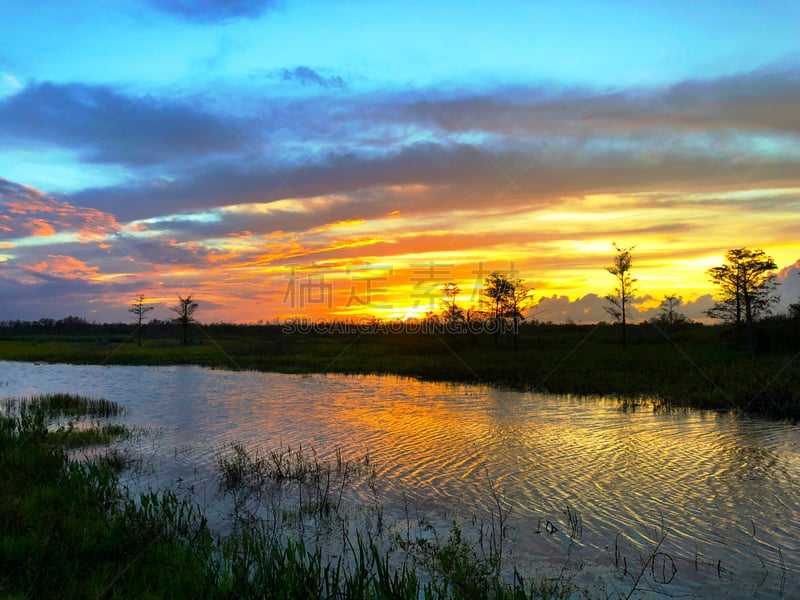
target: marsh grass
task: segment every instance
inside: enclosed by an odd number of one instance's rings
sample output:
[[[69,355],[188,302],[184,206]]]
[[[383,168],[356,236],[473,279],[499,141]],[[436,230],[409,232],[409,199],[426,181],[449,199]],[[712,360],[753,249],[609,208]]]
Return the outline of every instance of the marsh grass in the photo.
[[[116,402],[103,399],[98,399],[66,393],[53,393],[49,394],[36,395],[18,400],[21,415],[42,412],[46,418],[67,417],[83,417],[108,418],[125,414],[125,409]]]
[[[332,556],[294,536],[272,535],[257,518],[242,513],[228,536],[212,533],[202,509],[170,490],[149,491],[133,498],[121,489],[110,461],[71,461],[62,445],[64,438],[43,426],[47,403],[22,401],[24,405],[40,407],[23,417],[4,415],[0,425],[0,565],[0,596],[12,598],[113,599],[140,598],[258,598],[361,599],[480,598],[514,599],[547,597],[533,583],[526,588],[505,583],[475,563],[477,556],[461,537],[450,537],[441,547],[434,542],[425,545],[424,560],[416,563],[405,558],[399,563],[381,540],[360,532],[342,537],[348,553]],[[220,482],[228,492],[272,485],[317,487],[323,496],[331,481],[357,477],[366,467],[367,460],[346,460],[338,453],[333,461],[321,461],[315,453],[292,448],[264,454],[249,454],[242,446],[232,446],[231,452],[220,459]],[[423,562],[433,576],[422,582],[416,568]]]
[[[106,419],[124,414],[124,409],[117,402],[64,393],[53,393],[21,398],[7,398],[2,401],[2,414],[11,430],[17,429],[18,435],[37,435],[45,439],[50,443],[63,448],[76,448],[107,445],[116,440],[128,438],[131,434],[129,428],[122,424],[87,421],[83,417]]]
[[[506,560],[509,510],[496,486],[486,477],[494,503],[485,519],[452,518],[447,529],[412,514],[407,506],[405,522],[382,523],[380,493],[369,457],[346,458],[339,451],[325,461],[312,450],[297,446],[264,451],[233,443],[222,451],[217,461],[219,492],[240,498],[226,533],[211,530],[205,511],[171,489],[153,490],[134,496],[120,487],[117,472],[129,462],[124,452],[107,453],[107,460],[71,461],[56,430],[48,429],[43,408],[24,417],[3,414],[0,427],[0,597],[12,598],[117,599],[130,598],[234,598],[385,599],[533,599],[670,597],[677,567],[664,545],[668,532],[663,524],[648,546],[613,546],[616,575],[611,593],[572,584],[570,557],[551,575],[523,575]],[[543,535],[556,536],[561,529],[570,548],[582,537],[583,519],[570,505],[556,527],[547,520]],[[372,490],[377,497],[366,506],[354,507],[349,493],[358,486]],[[371,518],[358,519],[361,510],[370,512]]]
[[[307,528],[317,533],[334,529],[348,519],[342,506],[345,496],[366,476],[369,481],[375,478],[374,472],[369,472],[369,456],[345,458],[338,447],[332,460],[322,460],[314,450],[290,446],[265,452],[258,448],[248,450],[240,443],[233,443],[217,458],[217,470],[220,489],[231,497],[233,508],[230,516],[234,524],[246,519],[268,523],[273,534],[290,527],[304,536]]]
[[[231,520],[236,549],[247,548],[248,563],[257,571],[259,580],[274,582],[273,564],[299,564],[300,570],[317,569],[324,597],[431,598],[567,598],[572,591],[568,577],[525,579],[516,571],[503,572],[504,546],[508,533],[509,511],[493,488],[494,505],[487,518],[464,521],[453,515],[447,534],[424,517],[412,517],[407,506],[405,520],[386,522],[379,484],[368,455],[347,460],[338,449],[330,460],[321,460],[313,450],[289,447],[264,452],[258,448],[249,449],[235,442],[218,458],[217,467],[220,490],[234,499]]]
[[[71,421],[64,425],[60,426],[54,430],[48,432],[47,437],[51,443],[67,448],[77,448],[89,446],[107,445],[116,440],[125,439],[130,436],[130,431],[126,426],[119,424],[94,424],[78,428],[75,423]]]

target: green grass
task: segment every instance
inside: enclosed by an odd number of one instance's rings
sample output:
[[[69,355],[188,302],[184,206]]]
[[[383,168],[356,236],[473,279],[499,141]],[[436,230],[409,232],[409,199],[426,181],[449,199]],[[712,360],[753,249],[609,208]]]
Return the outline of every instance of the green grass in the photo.
[[[388,553],[368,536],[358,535],[351,547],[351,560],[324,558],[320,548],[307,549],[303,542],[267,536],[251,519],[241,520],[231,536],[212,535],[203,512],[171,491],[148,492],[134,499],[119,489],[116,473],[103,462],[69,461],[61,444],[65,439],[48,429],[47,407],[54,404],[40,398],[19,401],[32,408],[27,417],[5,415],[0,422],[0,562],[0,598],[58,598],[65,599],[232,598],[344,598],[353,599],[484,598],[509,599],[565,597],[570,592],[565,583],[553,592],[552,583],[504,582],[482,563],[470,546],[460,537],[426,545],[424,556],[430,574],[423,585],[413,563],[394,566]],[[305,479],[318,471],[319,461],[293,451],[263,458],[281,469],[288,466],[293,476]],[[260,459],[239,456],[228,468],[253,467]],[[58,405],[75,406],[82,401],[78,398]]]
[[[28,336],[0,341],[0,359],[95,364],[148,365],[192,364],[213,367],[296,373],[396,374],[429,380],[487,384],[524,390],[581,395],[602,395],[633,399],[646,397],[662,408],[689,407],[718,410],[734,410],[782,418],[800,418],[800,320],[775,319],[758,324],[757,339],[760,354],[751,358],[737,332],[725,327],[689,326],[666,332],[648,324],[629,327],[629,347],[624,351],[619,344],[619,329],[614,326],[523,326],[514,346],[512,335],[496,339],[490,335],[428,335],[413,333],[344,334],[340,333],[283,334],[278,326],[242,326],[208,325],[193,331],[194,344],[183,347],[173,338],[145,338],[141,348],[133,340],[108,342],[107,336]]]
[[[45,417],[51,419],[59,417],[79,417],[86,416],[107,418],[120,415],[125,412],[123,407],[115,402],[102,399],[97,399],[66,393],[52,393],[33,396],[19,400],[19,410],[22,415],[33,414],[41,412]],[[13,406],[17,403],[13,398],[5,401],[6,406]]]

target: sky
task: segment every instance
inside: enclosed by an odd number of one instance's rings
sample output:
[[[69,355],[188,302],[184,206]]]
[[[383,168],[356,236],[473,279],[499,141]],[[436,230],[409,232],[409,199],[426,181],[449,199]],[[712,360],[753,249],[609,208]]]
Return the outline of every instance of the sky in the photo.
[[[194,295],[199,321],[257,322],[301,316],[347,318],[369,314],[388,319],[416,318],[438,309],[443,284],[457,282],[462,307],[478,306],[483,278],[494,270],[524,280],[536,302],[529,316],[545,322],[609,320],[604,299],[615,284],[608,271],[616,245],[633,249],[634,320],[654,316],[664,295],[677,294],[685,314],[698,319],[714,302],[706,270],[724,263],[725,250],[738,247],[761,248],[778,264],[782,310],[800,296],[800,3],[768,0],[602,2],[287,0],[123,0],[76,3],[4,0],[0,10],[0,319],[83,317],[91,321],[128,321],[131,302],[143,294],[154,318],[169,318],[178,296]]]

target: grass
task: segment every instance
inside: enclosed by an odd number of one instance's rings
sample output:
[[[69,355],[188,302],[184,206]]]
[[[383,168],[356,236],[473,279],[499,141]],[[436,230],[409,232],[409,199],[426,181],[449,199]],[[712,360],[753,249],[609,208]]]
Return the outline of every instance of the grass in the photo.
[[[112,441],[129,437],[130,431],[125,425],[113,423],[85,422],[82,417],[109,418],[124,414],[124,408],[115,402],[66,393],[53,393],[21,398],[7,398],[2,403],[4,417],[10,425],[18,420],[19,426],[29,435],[35,434],[46,439],[48,443],[65,448],[75,448],[110,444]]]
[[[0,598],[125,599],[132,598],[285,599],[494,599],[498,600],[649,597],[651,591],[661,597],[671,597],[667,586],[675,576],[675,566],[663,545],[668,532],[663,528],[637,558],[628,561],[625,549],[615,542],[616,578],[611,583],[613,594],[599,581],[593,591],[572,585],[567,564],[549,576],[524,577],[504,562],[507,510],[497,492],[490,522],[453,521],[447,533],[422,519],[388,529],[379,526],[379,503],[371,509],[373,517],[352,528],[362,511],[344,505],[348,490],[375,482],[368,456],[349,460],[339,453],[327,460],[302,447],[263,451],[232,444],[218,455],[217,474],[220,490],[235,499],[228,532],[213,532],[202,509],[168,489],[148,492],[133,497],[120,488],[113,463],[118,459],[70,460],[49,411],[81,418],[102,405],[80,397],[53,399],[38,397],[6,403],[0,430]],[[569,543],[581,537],[582,518],[567,506]],[[275,529],[263,516],[264,509],[284,522]],[[274,508],[293,506],[293,514],[286,517]],[[317,525],[313,533],[302,529],[307,521]],[[321,498],[326,499],[327,510],[318,510]],[[17,408],[22,405],[30,407],[25,416]],[[87,414],[78,414],[76,406],[85,406]]]
[[[59,417],[79,417],[86,416],[90,417],[107,418],[124,414],[124,408],[115,402],[102,399],[97,399],[66,393],[52,393],[32,396],[19,401],[19,408],[22,415],[41,413],[48,419]],[[12,399],[6,401],[6,406],[13,406],[16,402]]]
[[[103,334],[22,336],[0,340],[0,358],[16,360],[96,364],[149,365],[195,364],[203,366],[294,373],[331,372],[353,374],[393,374],[430,380],[486,384],[525,390],[567,394],[616,396],[630,401],[647,398],[660,408],[689,407],[716,410],[732,410],[780,418],[800,419],[800,320],[774,319],[759,323],[756,335],[760,354],[750,357],[737,331],[721,326],[690,325],[668,331],[646,324],[629,327],[629,349],[621,349],[617,326],[540,325],[522,327],[515,344],[511,335],[499,338],[486,334],[453,335],[406,333],[349,334],[336,330],[288,334],[279,326],[209,325],[194,329],[194,344],[182,347],[175,338],[156,337],[155,330],[138,347],[133,336],[122,342]]]
[[[356,534],[347,557],[326,557],[318,546],[309,549],[302,540],[270,535],[251,515],[239,515],[230,535],[212,534],[202,510],[169,490],[147,492],[134,499],[119,488],[116,472],[103,461],[82,462],[68,459],[63,445],[74,432],[60,433],[51,429],[53,414],[83,417],[102,406],[79,397],[35,398],[15,400],[14,405],[27,407],[25,415],[5,413],[0,422],[0,573],[0,598],[52,597],[66,599],[227,598],[340,598],[357,599],[482,598],[512,599],[552,597],[534,584],[507,583],[480,566],[480,559],[461,538],[426,547],[425,560],[431,575],[422,583],[414,563],[395,564],[391,553],[369,535]],[[306,485],[324,489],[333,477],[350,477],[363,466],[363,461],[346,461],[339,456],[331,464],[320,461],[315,454],[291,449],[253,456],[236,446],[220,460],[221,483],[229,492],[271,481],[280,485]],[[79,414],[77,406],[85,406],[86,414]]]

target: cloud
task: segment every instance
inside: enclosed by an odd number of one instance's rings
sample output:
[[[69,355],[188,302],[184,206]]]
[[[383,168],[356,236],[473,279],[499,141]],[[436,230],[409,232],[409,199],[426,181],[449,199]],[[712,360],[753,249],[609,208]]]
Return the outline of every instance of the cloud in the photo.
[[[582,145],[547,152],[485,148],[466,144],[452,145],[424,142],[375,156],[346,152],[333,154],[289,168],[273,168],[265,164],[250,164],[230,160],[210,162],[202,168],[185,170],[169,181],[143,181],[81,191],[71,197],[73,202],[107,211],[126,221],[246,203],[268,203],[289,198],[310,198],[328,195],[350,195],[383,187],[418,185],[449,187],[451,193],[441,192],[428,210],[441,212],[466,206],[505,203],[551,203],[557,198],[595,193],[692,192],[711,189],[739,189],[740,183],[715,156],[698,157],[681,155],[668,148],[660,148],[649,156],[628,152],[591,155],[591,161]],[[796,162],[788,158],[764,162],[756,156],[739,164],[759,176],[750,185],[791,187],[800,185]],[[343,214],[339,218],[359,218],[356,202],[353,213]]]
[[[58,233],[72,233],[82,240],[99,239],[120,230],[121,226],[112,215],[92,208],[76,206],[30,187],[0,178],[0,239],[11,240],[27,237],[51,237]]]
[[[780,284],[777,290],[780,297],[780,301],[775,312],[787,312],[789,305],[800,301],[800,258],[795,263],[780,270],[776,275],[776,282]]]
[[[590,270],[603,271],[596,247],[616,239],[643,247],[642,239],[659,244],[646,259],[650,284],[678,287],[695,285],[690,272],[703,273],[706,260],[726,238],[767,247],[772,239],[792,239],[800,183],[796,139],[798,70],[790,65],[715,79],[690,81],[663,88],[605,91],[549,86],[464,90],[378,90],[366,95],[344,88],[341,78],[300,65],[270,74],[299,85],[277,85],[229,101],[210,93],[195,101],[133,96],[112,87],[77,84],[34,83],[0,100],[0,124],[11,137],[26,144],[26,161],[54,148],[77,154],[85,163],[121,165],[119,182],[55,196],[0,178],[0,244],[26,239],[27,247],[4,247],[0,257],[13,256],[17,267],[5,263],[6,274],[27,281],[33,294],[68,288],[70,277],[94,281],[89,288],[74,288],[76,296],[95,289],[113,305],[110,282],[147,286],[156,281],[173,289],[196,289],[223,307],[270,277],[259,269],[300,261],[332,261],[351,265],[364,258],[409,263],[412,256],[454,257],[463,264],[482,253],[525,262],[540,291],[560,294],[543,300],[544,320],[607,321],[602,298],[590,295],[570,301],[564,294],[596,289]],[[653,317],[652,300],[633,316]],[[683,262],[681,274],[655,273]],[[297,95],[300,85],[312,86],[312,94]],[[685,303],[687,315],[705,305]]]
[[[674,131],[684,136],[703,131],[747,130],[771,130],[789,133],[796,131],[798,114],[795,99],[800,93],[800,64],[782,64],[724,77],[683,81],[663,88],[645,88],[609,91],[575,87],[564,88],[542,85],[534,87],[506,86],[493,90],[468,93],[443,91],[398,94],[370,107],[375,118],[425,126],[444,132],[483,132],[514,136],[524,133],[531,135],[567,135],[580,137],[632,133]]]
[[[534,308],[530,311],[528,316],[538,321],[558,323],[568,322],[583,323],[614,322],[606,310],[608,303],[605,298],[596,294],[589,294],[572,300],[564,295],[558,296],[542,297]],[[654,299],[650,296],[643,296],[635,299],[629,309],[628,318],[630,323],[634,323],[657,317],[659,313],[660,299]],[[693,320],[706,320],[705,312],[713,306],[714,302],[713,298],[709,293],[693,300],[685,301],[679,297],[681,302],[676,311]],[[648,307],[640,309],[637,305]]]
[[[43,317],[58,318],[74,315],[86,317],[97,310],[101,320],[126,317],[122,310],[115,313],[112,307],[117,303],[123,303],[141,287],[140,283],[131,281],[123,282],[112,282],[96,281],[91,278],[96,272],[95,268],[71,256],[47,256],[38,264],[29,266],[13,261],[0,262],[0,284],[3,290],[3,301],[0,305],[0,319],[12,319],[35,320]]]
[[[208,265],[213,252],[197,242],[185,243],[179,243],[174,240],[161,238],[139,239],[124,234],[117,237],[112,243],[111,254],[121,254],[135,258],[139,267],[146,268],[150,266],[155,268],[168,269],[176,267],[183,267],[200,268]]]
[[[69,279],[90,279],[97,273],[98,267],[94,266],[90,266],[80,260],[70,256],[58,255],[47,255],[45,259],[36,264],[25,267],[29,272],[52,277],[52,276]]]
[[[129,97],[109,87],[73,84],[35,83],[0,101],[0,126],[7,135],[5,139],[17,144],[21,142],[66,148],[77,152],[84,161],[96,163],[119,163],[135,166],[143,166],[166,161],[181,162],[187,158],[240,150],[244,143],[238,130],[247,130],[239,126],[236,133],[211,113],[185,103],[168,100],[159,100],[149,96]]]
[[[316,85],[325,88],[342,88],[345,84],[344,80],[339,76],[325,76],[310,68],[305,66],[299,66],[291,70],[287,69],[279,70],[280,79],[284,81],[295,81],[304,85]]]
[[[149,0],[150,4],[160,11],[191,23],[210,24],[238,18],[256,18],[276,5],[276,0]]]
[[[725,78],[686,82],[666,88],[609,92],[559,87],[499,88],[480,92],[422,90],[308,98],[242,96],[218,115],[190,103],[144,97],[137,99],[103,86],[35,84],[0,102],[0,123],[10,135],[28,141],[72,149],[88,162],[122,164],[133,170],[125,183],[80,191],[73,200],[133,220],[242,203],[359,192],[373,187],[422,184],[474,190],[492,198],[513,194],[536,198],[586,194],[738,188],[744,176],[755,185],[791,187],[797,183],[796,98],[800,93],[800,69],[786,67],[759,70]],[[315,85],[333,87],[340,81],[303,66],[281,71],[282,77]],[[752,134],[764,135],[754,144]]]

